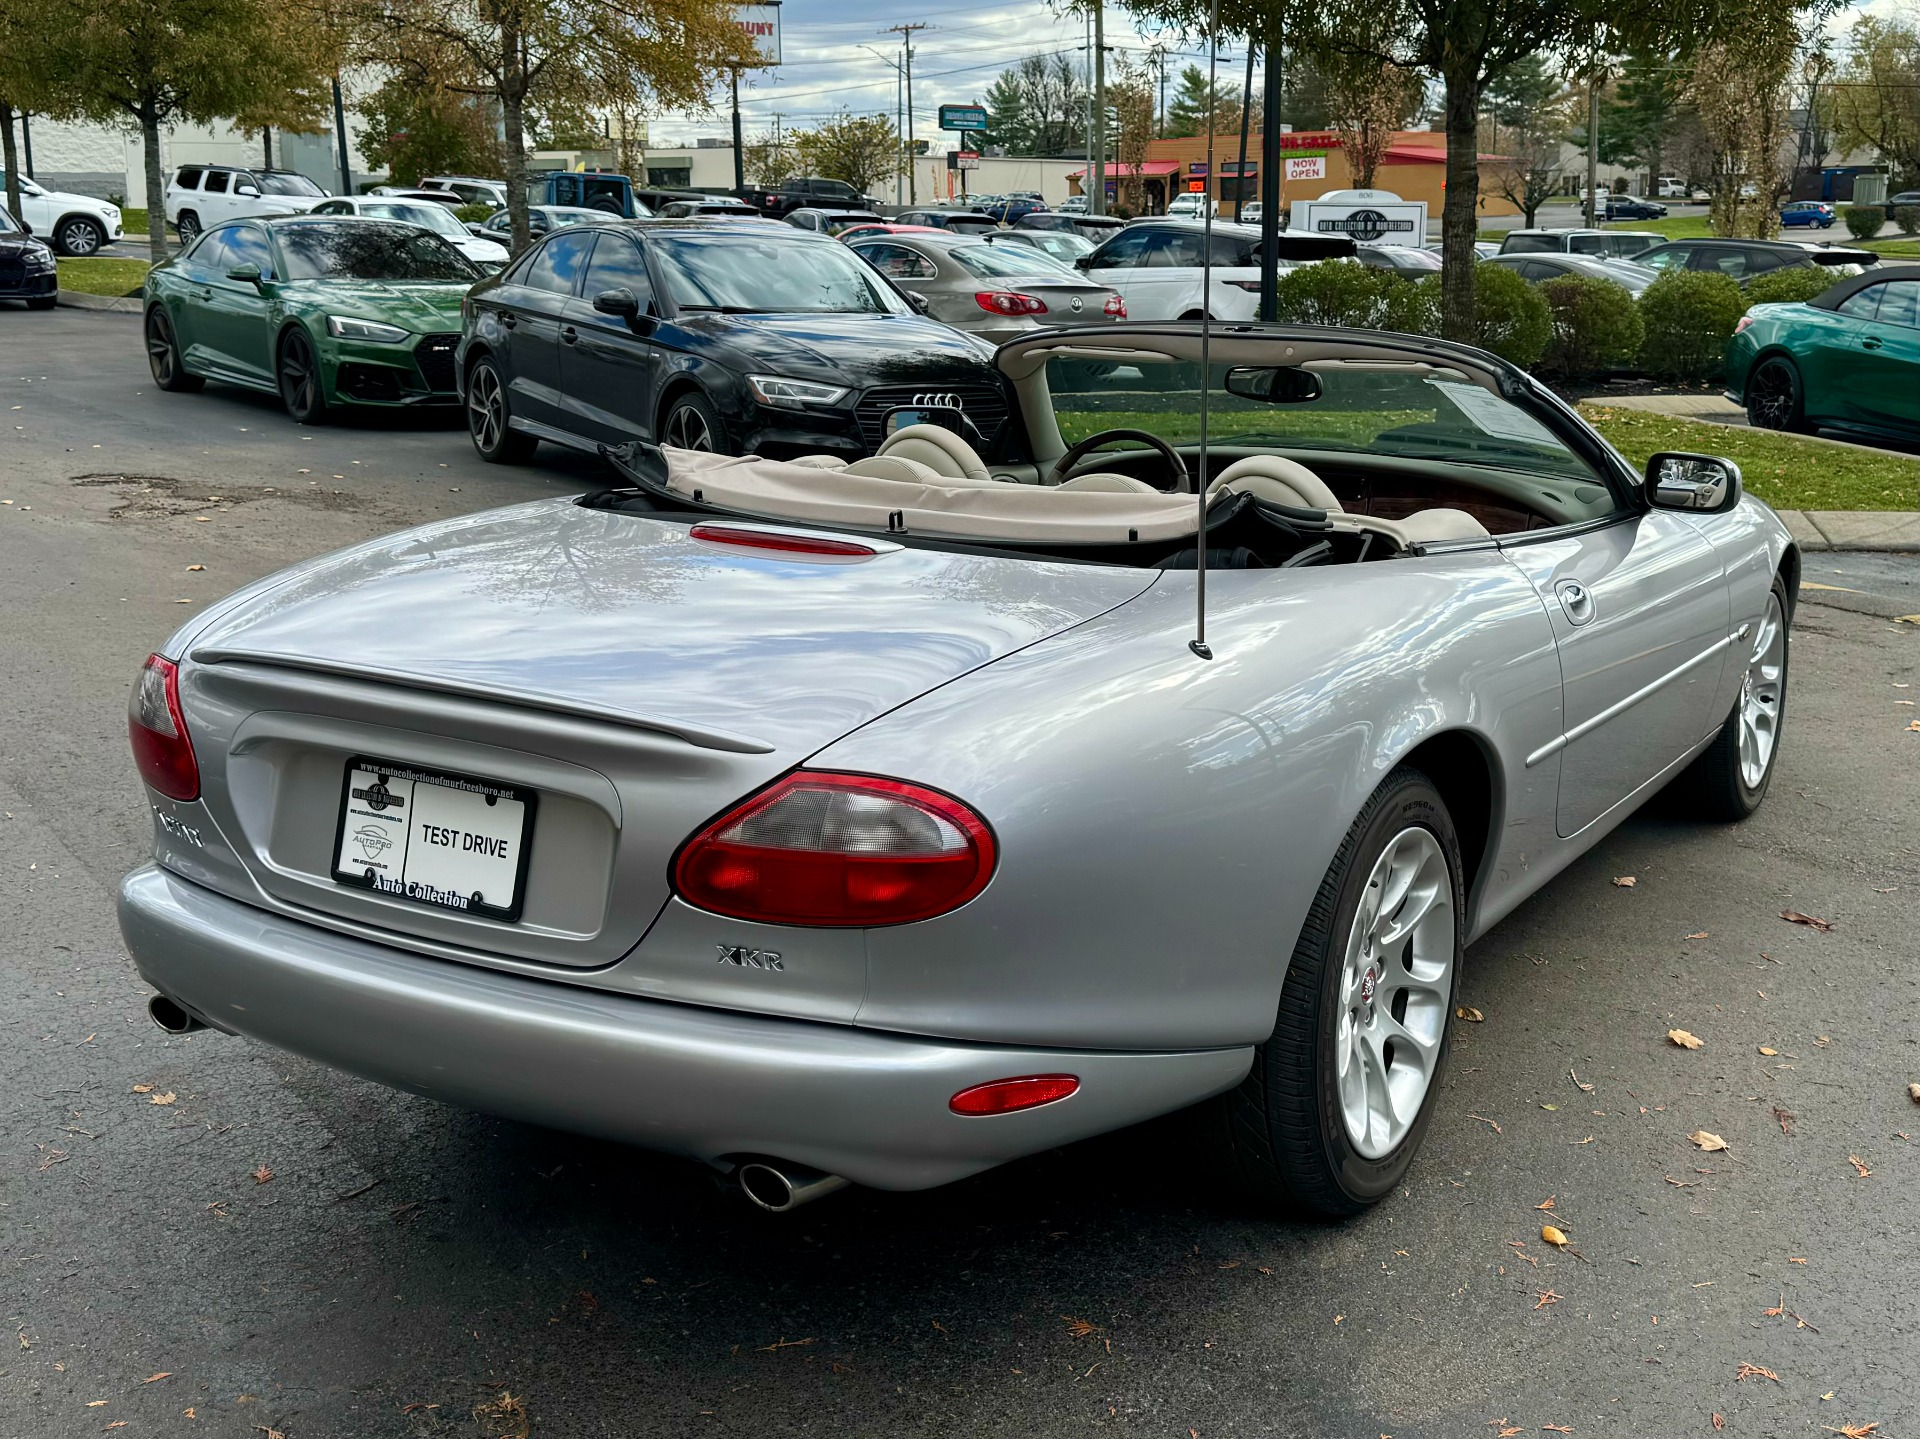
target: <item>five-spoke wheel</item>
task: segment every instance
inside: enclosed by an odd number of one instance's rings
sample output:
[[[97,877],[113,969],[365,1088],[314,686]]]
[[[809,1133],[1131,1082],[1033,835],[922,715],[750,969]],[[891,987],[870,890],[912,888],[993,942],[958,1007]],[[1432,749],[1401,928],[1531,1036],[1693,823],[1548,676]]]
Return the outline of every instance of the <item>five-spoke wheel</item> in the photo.
[[[323,378],[313,344],[304,330],[296,327],[288,331],[281,341],[278,370],[279,390],[288,413],[300,424],[316,424],[325,421],[327,408]]]

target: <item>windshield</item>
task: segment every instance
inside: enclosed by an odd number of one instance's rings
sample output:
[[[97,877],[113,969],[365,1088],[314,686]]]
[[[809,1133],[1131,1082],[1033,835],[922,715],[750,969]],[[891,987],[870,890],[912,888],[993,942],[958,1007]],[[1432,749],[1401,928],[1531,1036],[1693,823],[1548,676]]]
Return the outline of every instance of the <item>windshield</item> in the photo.
[[[16,231],[20,228],[5,207],[0,205],[0,233],[8,233]]]
[[[658,236],[651,244],[666,286],[679,309],[746,313],[908,313],[908,306],[863,262],[837,243],[762,237],[751,227],[728,227],[725,234]]]
[[[1026,246],[998,245],[983,243],[952,246],[947,253],[953,261],[974,276],[988,278],[1044,277],[1059,274],[1077,274],[1048,255]]]
[[[1028,243],[1034,248],[1070,266],[1072,261],[1082,255],[1090,253],[1095,247],[1092,242],[1076,234],[1053,231],[1033,232],[1032,238]]]
[[[471,283],[480,273],[459,253],[438,236],[383,223],[342,219],[285,225],[276,229],[289,280],[348,280],[404,282]]]
[[[1462,375],[1382,362],[1320,363],[1313,369],[1322,391],[1313,401],[1274,403],[1231,394],[1225,388],[1226,365],[1213,365],[1209,406],[1209,444],[1269,446],[1280,451],[1334,451],[1422,458],[1593,482],[1595,473],[1532,415]],[[1071,444],[1108,428],[1140,428],[1177,444],[1198,441],[1198,365],[1191,362],[1129,363],[1062,357],[1047,361],[1046,375],[1062,439]]]
[[[399,221],[418,225],[454,239],[467,239],[469,234],[448,208],[436,202],[416,203],[362,202],[359,212],[367,217]]]
[[[256,172],[262,193],[268,195],[299,197],[322,197],[327,193],[302,174],[290,172]]]

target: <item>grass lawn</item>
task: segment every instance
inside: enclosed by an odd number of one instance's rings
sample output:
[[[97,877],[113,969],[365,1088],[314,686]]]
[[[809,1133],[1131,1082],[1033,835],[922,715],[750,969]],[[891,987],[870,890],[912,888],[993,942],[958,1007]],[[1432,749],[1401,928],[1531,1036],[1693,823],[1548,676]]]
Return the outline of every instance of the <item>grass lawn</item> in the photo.
[[[1601,228],[1651,232],[1658,233],[1671,240],[1714,237],[1707,214],[1700,214],[1652,220],[1604,222]]]
[[[1889,237],[1866,242],[1860,247],[1876,251],[1882,255],[1893,258],[1920,259],[1920,237]]]
[[[115,297],[140,294],[149,266],[147,261],[119,258],[60,258],[57,262],[60,289],[79,293]]]
[[[122,207],[122,224],[123,234],[129,236],[142,236],[146,234],[149,222],[149,211],[145,208],[130,208]]]
[[[1725,456],[1740,465],[1746,488],[1777,509],[1912,511],[1920,506],[1920,458],[1832,445],[1796,436],[1585,403],[1580,413],[1637,467],[1659,450],[1699,451]]]

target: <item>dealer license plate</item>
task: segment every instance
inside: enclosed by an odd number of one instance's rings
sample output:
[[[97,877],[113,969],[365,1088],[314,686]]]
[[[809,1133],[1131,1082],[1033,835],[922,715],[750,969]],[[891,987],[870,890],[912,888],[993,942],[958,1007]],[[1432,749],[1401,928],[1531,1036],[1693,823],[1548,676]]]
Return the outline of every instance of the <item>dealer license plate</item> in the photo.
[[[342,883],[422,904],[511,922],[520,919],[535,795],[530,789],[355,756],[346,766],[333,875]]]

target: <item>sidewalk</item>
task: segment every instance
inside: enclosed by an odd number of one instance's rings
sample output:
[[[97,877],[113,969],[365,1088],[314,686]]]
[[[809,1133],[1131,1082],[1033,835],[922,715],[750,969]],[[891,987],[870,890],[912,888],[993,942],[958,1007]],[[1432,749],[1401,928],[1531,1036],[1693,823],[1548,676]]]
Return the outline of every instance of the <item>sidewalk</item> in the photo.
[[[1920,512],[1777,510],[1802,551],[1862,551],[1920,553]]]

